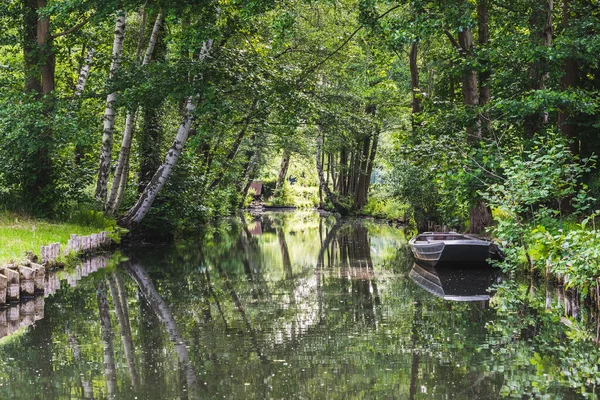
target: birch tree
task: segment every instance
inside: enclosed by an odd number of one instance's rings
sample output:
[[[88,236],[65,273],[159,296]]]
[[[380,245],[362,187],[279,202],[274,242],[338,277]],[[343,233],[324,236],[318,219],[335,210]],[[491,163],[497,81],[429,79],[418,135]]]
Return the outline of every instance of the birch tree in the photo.
[[[102,142],[95,196],[97,200],[104,204],[107,196],[107,188],[113,144],[113,136],[116,112],[115,107],[115,103],[117,96],[117,92],[112,92],[107,96],[104,117]],[[109,82],[114,81],[121,61],[125,36],[126,22],[126,12],[120,9],[117,13],[112,51],[112,61],[109,76]]]
[[[90,70],[93,60],[96,51],[95,46],[91,45],[88,50],[85,58],[83,61],[78,78],[73,97],[74,101],[81,97],[85,89],[86,84],[89,76]]]
[[[163,163],[158,169],[136,202],[123,217],[119,219],[119,224],[124,227],[128,228],[132,228],[138,225],[146,215],[160,191],[171,174],[182,152],[189,135],[190,130],[194,117],[194,111],[196,108],[197,96],[189,96],[186,101],[184,114],[175,138],[167,154]],[[213,44],[213,39],[208,39],[203,45],[198,58],[198,62],[203,63],[209,57]]]
[[[136,109],[128,113],[126,117],[125,129],[123,133],[122,143],[112,183],[109,199],[106,205],[107,214],[112,215],[119,208],[127,182],[127,174],[125,172],[128,168],[129,158],[131,147],[134,129],[136,114]],[[155,48],[159,33],[163,24],[164,18],[162,13],[159,13],[156,19],[142,63],[142,67],[146,66],[149,62],[151,58]]]

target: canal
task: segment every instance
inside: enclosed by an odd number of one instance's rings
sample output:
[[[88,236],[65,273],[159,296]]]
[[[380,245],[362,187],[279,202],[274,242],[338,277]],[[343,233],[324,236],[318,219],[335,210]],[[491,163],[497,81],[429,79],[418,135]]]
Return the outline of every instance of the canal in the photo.
[[[150,246],[125,250],[92,271],[73,271],[44,299],[37,318],[21,319],[21,327],[15,327],[15,313],[24,312],[26,305],[4,311],[5,325],[12,314],[12,328],[0,342],[0,399],[194,399],[198,398],[231,399],[391,399],[596,398],[600,352],[597,345],[596,316],[562,289],[543,282],[511,279],[494,270],[427,271],[414,265],[404,230],[373,221],[336,219],[310,211],[241,216],[217,223],[196,236],[170,247]]]

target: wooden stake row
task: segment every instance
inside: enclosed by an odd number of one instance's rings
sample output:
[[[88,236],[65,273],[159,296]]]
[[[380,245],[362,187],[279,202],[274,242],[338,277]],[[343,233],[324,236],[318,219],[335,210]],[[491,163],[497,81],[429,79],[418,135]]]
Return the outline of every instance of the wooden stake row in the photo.
[[[75,254],[88,253],[110,245],[111,241],[107,232],[103,231],[99,233],[86,236],[71,235],[66,247],[65,254]],[[40,247],[41,261],[41,265],[55,264],[61,253],[60,243],[52,243],[51,245]]]
[[[0,305],[6,305],[0,308],[0,338],[13,333],[20,328],[31,325],[44,317],[44,299],[56,293],[61,287],[61,281],[66,280],[70,286],[75,286],[81,278],[106,267],[110,256],[104,255],[84,260],[72,271],[48,271],[44,266],[30,262],[21,266],[13,264],[0,267]]]

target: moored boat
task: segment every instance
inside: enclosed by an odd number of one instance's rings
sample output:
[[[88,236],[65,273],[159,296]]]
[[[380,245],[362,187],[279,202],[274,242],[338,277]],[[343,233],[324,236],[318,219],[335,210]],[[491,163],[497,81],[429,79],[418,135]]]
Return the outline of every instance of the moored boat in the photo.
[[[492,247],[489,241],[480,239],[467,235],[454,232],[425,232],[416,236],[409,241],[409,244],[417,262],[429,266],[433,266],[440,262],[449,263],[460,263],[463,265],[473,263],[482,263],[492,257]]]

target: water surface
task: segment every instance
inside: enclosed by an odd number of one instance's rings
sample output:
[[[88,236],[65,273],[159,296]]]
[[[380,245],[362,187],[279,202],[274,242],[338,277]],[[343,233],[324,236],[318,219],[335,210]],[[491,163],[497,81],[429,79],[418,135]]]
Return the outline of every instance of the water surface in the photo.
[[[485,290],[489,283],[500,281],[498,272],[441,272],[432,278],[443,291],[415,279],[415,267],[403,230],[371,221],[337,221],[308,211],[247,216],[224,221],[174,247],[147,247],[129,250],[126,260],[67,284],[45,299],[43,318],[0,340],[0,398],[15,399],[177,399],[181,398],[340,399],[350,398],[397,399],[463,399],[512,397],[591,398],[598,382],[598,347],[587,324],[594,317],[580,309],[573,318],[565,318],[565,305],[573,306],[557,289],[507,281],[493,294]]]

